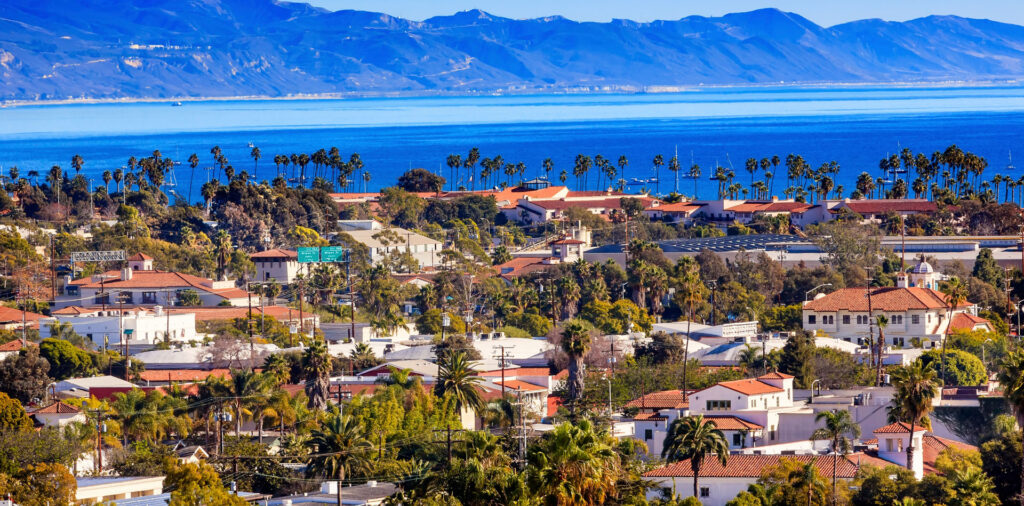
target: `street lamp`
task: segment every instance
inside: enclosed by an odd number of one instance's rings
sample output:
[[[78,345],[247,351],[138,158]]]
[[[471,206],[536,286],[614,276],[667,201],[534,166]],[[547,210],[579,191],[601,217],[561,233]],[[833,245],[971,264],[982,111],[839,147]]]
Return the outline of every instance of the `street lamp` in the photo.
[[[805,302],[809,301],[808,300],[809,294],[821,288],[828,286],[833,286],[832,283],[823,283],[805,292]]]

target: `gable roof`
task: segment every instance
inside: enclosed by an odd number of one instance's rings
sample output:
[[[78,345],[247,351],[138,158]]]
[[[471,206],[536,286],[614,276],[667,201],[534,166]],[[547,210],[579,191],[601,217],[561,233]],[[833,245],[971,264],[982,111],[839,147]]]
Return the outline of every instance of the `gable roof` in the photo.
[[[102,283],[102,287],[107,290],[137,288],[167,289],[180,288],[191,288],[225,298],[242,298],[248,295],[246,291],[233,286],[226,288],[213,288],[213,280],[179,272],[174,272],[155,270],[137,270],[132,272],[132,278],[127,280],[121,279],[121,271],[109,271],[100,275],[105,278]],[[74,280],[69,284],[85,288],[102,288],[99,280],[95,281],[90,277]]]
[[[803,464],[813,462],[815,467],[824,476],[831,476],[833,458],[814,455],[763,455],[733,454],[728,457],[726,465],[722,466],[716,458],[705,458],[702,462],[699,470],[701,478],[731,477],[752,478],[757,478],[771,468],[779,465],[782,459],[788,459]],[[645,473],[643,477],[692,477],[693,473],[689,459],[685,459]],[[844,479],[851,479],[855,477],[859,466],[853,459],[855,455],[841,457],[836,463],[836,477]]]
[[[62,401],[58,401],[46,406],[33,411],[31,415],[42,414],[77,414],[81,412],[81,410],[71,405],[67,404]]]
[[[15,352],[19,351],[23,348],[21,339],[15,339],[4,343],[0,345],[0,352]],[[25,344],[30,347],[34,346],[38,347],[38,344],[31,341],[26,341]]]
[[[951,330],[965,330],[969,331],[974,329],[977,325],[987,325],[991,331],[993,327],[990,321],[984,318],[966,312],[962,312],[954,315],[950,325]]]
[[[911,425],[903,422],[896,422],[876,429],[872,432],[875,434],[899,434],[897,433],[907,434],[911,431]],[[914,432],[915,434],[919,432],[926,432],[925,428],[919,425],[917,425]]]
[[[682,390],[665,390],[667,391],[654,392],[628,402],[624,407],[626,408],[661,409],[684,409],[689,407],[689,403],[684,397]]]
[[[271,249],[269,250],[261,251],[250,255],[250,259],[278,259],[282,258],[289,259],[293,259],[298,260],[297,251],[282,249]]]
[[[127,258],[127,261],[145,261],[154,260],[154,258],[144,253],[139,252]]]
[[[935,203],[925,199],[867,199],[863,200],[851,200],[842,202],[838,207],[845,207],[859,214],[878,214],[890,212],[909,212],[932,213],[937,212],[938,208]]]
[[[652,211],[659,211],[665,213],[691,213],[698,210],[707,204],[702,203],[686,202],[674,202],[676,203],[664,204],[654,207],[646,209]]]
[[[747,421],[735,416],[727,415],[704,415],[704,421],[713,421],[717,430],[760,430],[764,428],[762,425]]]
[[[791,375],[774,371],[762,375],[757,378],[758,380],[767,379],[777,380],[786,379],[792,379],[796,377]]]
[[[759,395],[772,393],[785,392],[782,389],[756,379],[744,379],[731,381],[722,382],[707,388],[712,388],[715,386],[721,386],[735,391],[745,395]]]
[[[30,312],[23,312],[18,309],[5,306],[0,306],[0,323],[21,323],[24,317],[26,324],[36,323],[41,319],[46,318],[46,316],[41,314]]]
[[[876,287],[871,290],[871,306],[873,311],[881,311],[900,312],[909,310],[942,309],[947,308],[945,295],[938,291],[932,289],[920,287]],[[808,310],[829,312],[841,310],[859,312],[868,312],[868,288],[843,288],[835,291],[804,304],[803,309]],[[973,303],[965,302],[957,307],[971,307]]]
[[[978,451],[977,447],[966,443],[937,436],[929,432],[923,436],[923,450],[922,457],[924,468],[926,474],[932,474],[937,472],[935,465],[937,458],[941,452],[949,448],[954,448],[959,450],[974,451]]]

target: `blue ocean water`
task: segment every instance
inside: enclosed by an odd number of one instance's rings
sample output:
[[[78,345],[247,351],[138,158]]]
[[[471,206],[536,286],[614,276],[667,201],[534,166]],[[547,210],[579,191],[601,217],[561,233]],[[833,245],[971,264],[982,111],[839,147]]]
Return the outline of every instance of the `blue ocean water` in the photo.
[[[786,88],[707,89],[667,94],[623,95],[570,95],[312,100],[208,101],[184,103],[180,108],[161,103],[25,106],[0,109],[0,167],[45,172],[55,163],[70,171],[70,158],[77,153],[85,159],[84,173],[101,185],[100,173],[124,166],[129,156],[146,157],[155,149],[183,163],[195,151],[202,162],[193,177],[200,182],[207,177],[202,167],[214,165],[209,148],[218,144],[236,170],[253,172],[249,143],[259,146],[263,155],[256,173],[260,180],[274,177],[273,156],[338,147],[345,157],[358,151],[372,177],[367,189],[386,187],[411,166],[449,173],[443,162],[448,155],[479,147],[483,157],[501,156],[508,162],[525,162],[528,177],[542,174],[542,159],[554,160],[553,180],[563,168],[571,173],[575,154],[602,155],[614,161],[622,154],[630,160],[624,178],[653,178],[652,158],[659,153],[667,159],[677,151],[684,169],[697,162],[707,177],[717,165],[734,168],[737,182],[748,184],[751,176],[742,169],[746,158],[799,153],[814,167],[833,160],[841,165],[838,181],[849,193],[858,174],[865,170],[879,177],[878,160],[905,147],[928,154],[954,143],[989,160],[988,176],[1000,173],[1020,178],[1024,169],[1005,170],[1011,150],[1024,155],[1024,87],[914,87]],[[177,192],[186,196],[192,172],[186,163],[176,168]],[[699,197],[712,198],[718,185],[704,178],[697,183]],[[663,168],[658,189],[666,193],[675,187],[673,175]],[[786,184],[782,166],[776,173],[775,193],[781,193]],[[693,194],[693,181],[679,180],[681,191]],[[199,201],[197,181],[191,199]],[[597,177],[590,175],[592,190]]]

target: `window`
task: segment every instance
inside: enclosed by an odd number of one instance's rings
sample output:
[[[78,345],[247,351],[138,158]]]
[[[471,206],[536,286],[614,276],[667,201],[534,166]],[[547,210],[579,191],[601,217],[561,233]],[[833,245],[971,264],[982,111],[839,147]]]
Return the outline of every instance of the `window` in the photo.
[[[894,447],[892,439],[886,439],[886,451],[888,452],[892,452]]]
[[[709,487],[700,487],[700,496],[704,498],[706,498],[710,496],[710,491]]]
[[[808,324],[816,324],[816,316],[814,315],[809,315],[808,318]]]
[[[848,315],[843,315],[842,320],[842,324],[847,325],[851,324],[850,323],[850,316]]]
[[[775,426],[770,426],[770,432],[769,430],[770,440],[774,441],[776,438],[776,433]]]
[[[895,315],[894,314],[893,319],[894,324],[901,325],[903,324],[903,316],[901,315]]]
[[[110,304],[109,299],[110,301],[109,293],[97,293],[94,298],[94,304]]]
[[[731,400],[708,400],[706,403],[706,411],[725,411],[731,409]]]
[[[899,347],[901,348],[905,346],[905,341],[903,337],[894,337],[892,340],[894,346]]]
[[[741,435],[738,433],[734,434],[733,435],[733,446],[739,446],[742,444]]]
[[[912,315],[911,318],[911,323],[914,325],[919,325],[920,323],[920,315]]]
[[[644,440],[649,440],[653,439],[653,434],[652,429],[645,429],[644,436]]]
[[[156,304],[156,292],[149,291],[151,292],[142,292],[142,304]]]

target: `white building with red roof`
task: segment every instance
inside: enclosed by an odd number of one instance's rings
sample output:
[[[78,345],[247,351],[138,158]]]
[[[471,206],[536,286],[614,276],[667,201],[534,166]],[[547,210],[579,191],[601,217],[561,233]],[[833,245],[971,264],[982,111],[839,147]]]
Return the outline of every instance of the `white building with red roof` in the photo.
[[[888,318],[888,324],[884,330],[886,345],[901,348],[915,347],[930,348],[940,344],[952,321],[952,330],[995,329],[989,321],[977,316],[977,306],[970,302],[965,302],[952,309],[951,319],[946,296],[938,290],[940,276],[927,262],[922,262],[905,275],[897,275],[897,287],[849,288],[840,289],[828,294],[821,294],[803,305],[803,328],[808,331],[825,334],[841,340],[863,344],[869,342],[869,333],[877,334],[876,316],[884,315]]]
[[[38,347],[38,344],[31,341],[23,340],[19,338],[0,344],[0,362],[10,356],[18,354],[24,347]]]
[[[47,427],[54,427],[61,428],[73,422],[83,423],[87,420],[85,414],[78,408],[59,400],[50,404],[32,411],[28,413],[38,424]]]
[[[216,306],[225,301],[232,306],[243,306],[249,303],[249,293],[237,287],[234,281],[218,281],[178,272],[161,271],[154,268],[152,258],[142,254],[138,254],[128,259],[128,267],[66,282],[62,294],[56,298],[55,307],[103,305],[110,306],[119,304],[118,293],[122,297],[124,305],[161,306],[169,307],[175,304],[179,293],[188,290],[196,292],[204,306]]]
[[[23,325],[29,328],[38,328],[38,321],[46,317],[45,315],[0,305],[0,329],[10,330],[21,329]]]
[[[256,279],[260,281],[268,281],[272,279],[284,284],[288,284],[292,283],[299,272],[300,265],[298,261],[297,251],[284,249],[272,249],[251,254],[250,258],[254,263],[256,271]]]
[[[761,444],[770,444],[778,440],[779,418],[782,413],[798,410],[793,404],[793,376],[777,372],[771,372],[757,378],[722,382],[691,394],[689,416],[701,414],[714,417],[733,417],[759,427],[739,427],[731,431],[721,429],[726,433],[730,448],[744,448]]]
[[[51,337],[51,324],[58,323],[71,325],[76,333],[91,340],[97,348],[103,348],[105,344],[109,346],[135,346],[152,345],[163,342],[172,343],[200,342],[201,338],[196,331],[196,315],[190,312],[168,313],[161,305],[150,308],[138,307],[126,308],[121,312],[119,306],[109,306],[107,312],[98,307],[91,310],[75,307],[70,307],[55,311],[52,317],[41,320],[39,333],[42,338]],[[124,331],[124,340],[120,335],[120,331]]]

